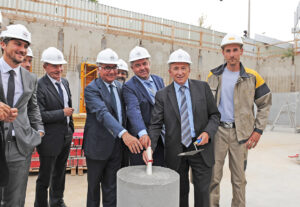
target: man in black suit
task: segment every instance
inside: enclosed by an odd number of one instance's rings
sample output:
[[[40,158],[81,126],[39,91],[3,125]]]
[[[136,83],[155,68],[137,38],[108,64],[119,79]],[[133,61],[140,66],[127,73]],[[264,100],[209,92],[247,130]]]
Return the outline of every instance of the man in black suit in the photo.
[[[64,207],[66,206],[63,200],[63,196],[65,185],[65,172],[66,164],[70,149],[70,145],[72,140],[72,135],[74,131],[72,116],[74,109],[72,108],[71,95],[68,81],[62,77],[63,65],[67,63],[64,59],[62,52],[52,46],[42,52],[42,58],[43,66],[47,74],[38,81],[38,87],[37,91],[38,103],[45,128],[45,135],[42,140],[42,142],[37,148],[40,158],[40,169],[36,184],[35,207],[41,207],[48,206],[48,188],[50,184],[50,196],[49,201],[50,207]]]
[[[155,103],[151,118],[151,123],[149,129],[149,135],[151,139],[151,146],[154,151],[161,132],[163,124],[165,124],[166,133],[165,140],[165,160],[166,166],[178,172],[180,176],[180,207],[188,207],[189,182],[188,173],[190,166],[193,174],[195,207],[209,207],[209,186],[211,178],[214,161],[213,145],[214,139],[213,139],[218,127],[220,115],[214,101],[213,96],[207,83],[200,81],[188,79],[190,72],[190,68],[191,60],[189,54],[181,49],[175,51],[170,55],[168,63],[169,65],[169,75],[173,78],[174,82],[165,88],[157,92],[155,98]],[[179,153],[195,150],[193,143],[197,140],[201,141],[197,146],[204,150],[192,156],[187,156],[180,159],[178,156]],[[144,162],[148,161],[147,153],[144,153]]]

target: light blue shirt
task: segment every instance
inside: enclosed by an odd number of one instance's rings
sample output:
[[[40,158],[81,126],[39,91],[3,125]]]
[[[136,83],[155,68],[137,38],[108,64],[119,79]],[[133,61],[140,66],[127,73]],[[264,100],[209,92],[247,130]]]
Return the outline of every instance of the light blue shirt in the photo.
[[[235,85],[239,77],[240,72],[239,71],[235,72],[230,71],[226,66],[222,75],[222,79],[221,94],[220,103],[218,107],[218,109],[221,114],[221,119],[219,119],[223,122],[234,122],[234,91]]]
[[[149,76],[148,80],[146,80],[142,79],[137,76],[135,77],[142,83],[149,95],[151,98],[151,93],[148,89],[148,87],[146,83],[144,82],[149,81],[151,83],[152,87],[155,91],[156,93],[157,91],[157,89],[155,84],[151,76]],[[138,136],[141,137],[144,135],[147,135],[148,134],[146,130],[147,129],[144,129],[138,132]]]
[[[190,124],[191,137],[195,137],[196,136],[195,133],[193,118],[192,105],[190,91],[188,81],[186,81],[184,85],[185,86],[186,86],[185,94],[187,103],[188,110],[189,126]],[[180,85],[175,82],[174,81],[174,86],[176,94],[177,101],[179,109],[180,111],[181,105],[181,94],[180,89],[181,85]]]
[[[116,86],[114,82],[112,82],[111,85],[113,85],[113,92],[115,96],[117,106],[118,116],[118,121],[122,126],[122,112],[121,103],[118,92],[117,91],[117,90]],[[121,131],[118,135],[121,139],[122,135],[128,130],[125,130],[125,129]],[[104,82],[106,81],[103,81],[107,88],[110,93],[111,91],[110,92],[110,87],[109,85],[111,84]]]

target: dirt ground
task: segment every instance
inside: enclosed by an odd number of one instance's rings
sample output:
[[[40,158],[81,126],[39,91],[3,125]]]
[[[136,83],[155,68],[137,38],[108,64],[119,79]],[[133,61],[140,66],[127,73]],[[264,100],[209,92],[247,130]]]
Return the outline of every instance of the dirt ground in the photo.
[[[253,150],[249,151],[248,158],[248,164],[246,172],[247,179],[246,198],[247,207],[300,207],[300,162],[295,158],[289,158],[288,156],[300,153],[300,134],[294,133],[292,129],[282,128],[274,128],[276,129],[272,132],[267,129],[264,133],[257,147]],[[85,172],[83,176],[72,176],[68,173],[66,178],[65,203],[70,207],[82,207],[86,206],[87,185],[87,175]],[[221,185],[221,198],[220,205],[226,207],[231,206],[232,190],[230,180],[230,172],[228,168],[228,161],[225,163],[223,179]],[[32,207],[34,202],[35,190],[35,182],[38,174],[30,174],[28,184],[26,202],[26,207]],[[193,206],[193,189],[191,185],[190,200],[190,206]]]

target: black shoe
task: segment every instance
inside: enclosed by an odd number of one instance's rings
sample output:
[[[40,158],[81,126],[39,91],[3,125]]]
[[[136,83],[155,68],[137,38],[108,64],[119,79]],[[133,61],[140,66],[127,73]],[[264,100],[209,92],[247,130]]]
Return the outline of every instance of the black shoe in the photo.
[[[58,201],[57,204],[56,204],[53,205],[52,203],[51,207],[67,207],[67,206],[64,201],[63,199],[62,199]]]

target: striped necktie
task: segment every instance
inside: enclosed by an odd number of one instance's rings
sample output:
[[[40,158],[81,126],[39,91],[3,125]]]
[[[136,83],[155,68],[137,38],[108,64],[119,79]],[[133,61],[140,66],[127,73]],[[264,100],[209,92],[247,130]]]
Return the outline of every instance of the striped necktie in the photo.
[[[153,101],[154,104],[155,102],[155,98],[156,90],[153,86],[150,80],[146,80],[148,81],[143,81],[146,83],[146,87],[150,96],[152,101]]]
[[[185,86],[181,86],[180,88],[181,100],[180,114],[181,118],[181,141],[184,146],[188,147],[191,143],[192,141],[190,127],[188,113],[188,109],[186,97],[185,92],[186,87]]]

